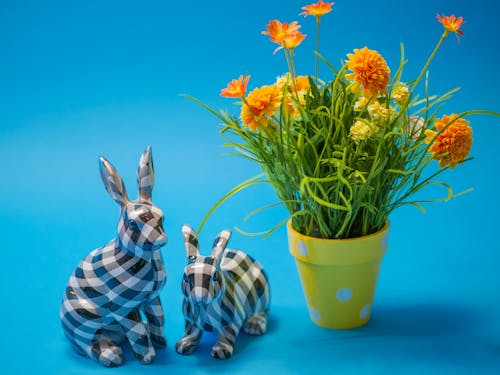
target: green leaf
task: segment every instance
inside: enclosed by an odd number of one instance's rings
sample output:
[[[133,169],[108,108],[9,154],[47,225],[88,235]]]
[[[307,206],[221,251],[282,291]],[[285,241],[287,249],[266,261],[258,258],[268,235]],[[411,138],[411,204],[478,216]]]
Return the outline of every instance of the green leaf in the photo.
[[[266,175],[263,173],[261,173],[241,183],[232,189],[227,193],[220,199],[219,199],[209,211],[202,220],[197,230],[197,233],[200,234],[205,224],[208,219],[218,207],[228,199],[240,191],[248,187],[253,185],[267,182],[267,180],[258,180]]]

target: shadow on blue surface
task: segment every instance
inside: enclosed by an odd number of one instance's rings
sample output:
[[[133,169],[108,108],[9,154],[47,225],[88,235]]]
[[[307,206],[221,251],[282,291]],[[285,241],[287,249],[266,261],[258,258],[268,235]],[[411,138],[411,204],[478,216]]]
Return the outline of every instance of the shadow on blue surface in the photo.
[[[426,304],[425,302],[421,304],[403,305],[386,305],[378,306],[376,313],[366,328],[362,330],[373,336],[426,337],[431,337],[445,335],[463,334],[470,331],[476,326],[477,318],[474,311],[458,307],[441,304],[436,304],[432,303]]]
[[[202,337],[199,348],[194,353],[190,355],[192,359],[188,359],[188,356],[181,356],[175,352],[175,343],[178,338],[168,340],[166,349],[156,349],[157,355],[152,365],[147,367],[167,366],[171,365],[175,362],[183,361],[190,362],[195,361],[197,366],[209,372],[211,367],[217,366],[217,372],[224,371],[219,367],[225,363],[231,363],[231,360],[224,361],[212,358],[210,354],[211,348],[217,341],[217,336],[215,333],[205,332]],[[254,342],[255,340],[259,340],[260,336],[252,336],[244,333],[240,333],[235,346],[233,356],[240,356],[245,357],[245,353]],[[81,356],[74,352],[68,342],[65,357],[80,366],[87,367],[94,367],[97,371],[101,366],[93,362],[88,358]],[[124,361],[122,369],[129,367],[133,362],[138,365],[138,361],[135,357],[128,342],[125,341],[121,344],[124,352]],[[279,324],[277,317],[270,315],[268,322],[268,329],[265,335],[272,335],[277,332]]]
[[[128,345],[124,345],[125,362],[121,370],[127,373],[136,373],[140,371],[158,371],[160,366],[166,370],[182,368],[191,374],[234,373],[272,373],[273,366],[280,362],[280,374],[301,374],[323,372],[330,367],[336,373],[347,374],[363,372],[376,373],[420,374],[432,367],[431,373],[469,373],[494,374],[500,363],[500,341],[492,339],[487,330],[483,332],[481,316],[467,307],[422,301],[422,303],[378,304],[371,321],[365,326],[358,329],[341,331],[321,328],[307,320],[307,311],[302,307],[276,307],[270,317],[268,331],[263,337],[257,337],[240,334],[236,343],[233,358],[223,361],[210,357],[210,349],[217,339],[214,333],[205,333],[197,351],[189,356],[180,356],[174,351],[175,341],[180,337],[170,337],[167,349],[159,350],[153,364],[146,369],[134,357]],[[101,372],[100,366],[72,352],[68,344],[65,356],[79,369],[94,373]],[[283,327],[294,328],[283,332]],[[255,365],[262,369],[257,371]]]
[[[453,369],[476,373],[487,373],[500,364],[500,339],[492,339],[487,327],[483,327],[484,320],[477,312],[467,307],[452,305],[421,302],[423,303],[393,305],[379,305],[371,321],[364,327],[358,330],[339,334],[345,338],[355,338],[358,349],[365,347],[363,358],[367,359],[393,363],[397,367],[402,366],[408,370],[420,367],[424,368],[430,365],[436,369]]]

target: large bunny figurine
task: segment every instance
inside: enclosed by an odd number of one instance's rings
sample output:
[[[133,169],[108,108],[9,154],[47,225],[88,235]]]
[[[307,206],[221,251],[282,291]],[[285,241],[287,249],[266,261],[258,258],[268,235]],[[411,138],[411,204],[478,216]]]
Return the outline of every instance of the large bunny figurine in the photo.
[[[160,249],[168,241],[162,225],[163,215],[161,210],[152,204],[151,195],[154,182],[154,172],[151,151],[149,146],[140,158],[137,178],[139,193],[139,198],[135,201],[129,201],[123,181],[113,166],[103,156],[99,160],[101,177],[108,192],[121,208],[116,237],[103,247],[96,249],[80,262],[72,274],[66,287],[60,312],[64,332],[77,352],[94,360],[105,366],[112,367],[120,365],[124,359],[120,343],[126,338],[136,356],[142,364],[149,364],[155,356],[154,345],[161,348],[167,344],[163,334],[164,316],[160,299],[158,295],[167,280]],[[147,320],[147,324],[143,319],[141,313]]]
[[[261,335],[265,333],[267,326],[266,318],[269,308],[270,292],[267,278],[260,264],[242,251],[229,249],[225,250],[231,232],[227,230],[222,231],[216,238],[213,245],[211,256],[200,256],[198,246],[198,239],[196,234],[189,225],[184,225],[182,229],[187,255],[188,264],[185,268],[182,284],[183,298],[183,312],[185,319],[185,328],[184,337],[176,343],[176,351],[181,354],[191,354],[196,350],[204,330],[218,332],[218,341],[213,347],[211,352],[212,356],[221,359],[229,358],[233,352],[233,346],[237,335],[242,327],[246,333],[253,335]]]

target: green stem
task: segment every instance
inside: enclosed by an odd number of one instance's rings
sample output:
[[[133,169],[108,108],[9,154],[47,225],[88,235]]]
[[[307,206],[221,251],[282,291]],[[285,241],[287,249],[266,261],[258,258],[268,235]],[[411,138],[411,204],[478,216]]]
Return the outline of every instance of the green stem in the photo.
[[[283,47],[284,52],[288,69],[290,73],[292,72],[291,57],[289,55],[289,50],[285,47]]]
[[[294,54],[293,49],[290,49],[284,48],[284,51],[287,64],[291,77],[293,87],[295,90],[297,89],[295,77],[296,77],[295,67],[294,62]]]
[[[294,55],[294,49],[290,49],[289,51],[291,64],[291,71],[292,77],[294,80],[294,82],[297,75],[297,74],[295,66]],[[296,90],[296,87],[295,88]]]
[[[319,56],[318,58],[319,50],[319,44],[320,24],[320,18],[318,15],[316,18],[316,45],[315,64],[315,79],[316,83],[318,82],[319,72]]]
[[[440,48],[442,44],[447,37],[449,33],[449,31],[445,30],[441,37],[436,46],[427,60],[419,75],[415,81],[414,81],[412,89],[410,93],[410,99],[412,96],[414,91],[418,85],[418,84],[427,70],[431,62],[434,58],[437,52]]]
[[[263,183],[267,182],[267,180],[261,180],[265,175],[263,172],[241,183],[232,189],[227,193],[220,199],[219,199],[209,211],[202,220],[197,230],[197,233],[200,234],[205,224],[208,219],[215,211],[218,207],[228,199],[240,191],[252,185]]]

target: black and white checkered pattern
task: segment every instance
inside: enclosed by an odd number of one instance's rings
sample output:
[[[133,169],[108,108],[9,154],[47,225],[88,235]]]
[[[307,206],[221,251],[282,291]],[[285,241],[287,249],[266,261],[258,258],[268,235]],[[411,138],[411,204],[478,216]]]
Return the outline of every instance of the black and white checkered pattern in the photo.
[[[200,256],[198,249],[198,239],[196,234],[189,225],[184,225],[182,229],[188,260],[184,273],[182,284],[183,298],[183,312],[185,319],[185,330],[183,338],[176,343],[176,351],[181,354],[191,354],[198,347],[203,331],[214,331],[218,333],[218,342],[212,347],[211,355],[222,360],[228,358],[232,355],[235,340],[241,328],[247,333],[253,335],[262,335],[267,330],[267,314],[269,309],[270,295],[268,280],[260,264],[242,251],[230,249],[225,249],[231,233],[227,230],[222,231],[215,239],[211,256]]]
[[[164,315],[160,299],[158,295],[167,280],[160,249],[168,241],[162,225],[163,215],[160,209],[151,203],[151,193],[154,183],[154,173],[150,146],[140,158],[138,173],[139,198],[135,201],[129,201],[122,179],[115,168],[104,158],[100,157],[100,171],[105,187],[112,197],[121,207],[117,236],[106,245],[93,251],[79,263],[70,278],[65,291],[60,311],[60,315],[64,332],[77,352],[109,367],[119,366],[124,361],[120,344],[125,338],[129,342],[135,355],[144,364],[150,363],[155,356],[154,346],[163,347],[167,344],[163,334]]]

